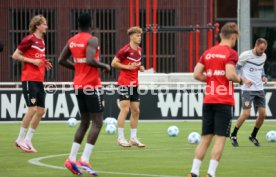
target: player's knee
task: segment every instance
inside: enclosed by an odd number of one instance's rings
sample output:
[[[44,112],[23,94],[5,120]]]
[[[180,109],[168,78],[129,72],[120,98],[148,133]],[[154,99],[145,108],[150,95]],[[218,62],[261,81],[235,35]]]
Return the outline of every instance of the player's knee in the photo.
[[[100,129],[102,128],[103,122],[101,121],[99,121],[95,123],[95,126]]]
[[[248,118],[250,115],[250,111],[251,113],[250,109],[247,109],[243,110],[243,117]]]
[[[41,116],[45,114],[45,108],[37,108],[36,113]]]
[[[265,115],[266,116],[265,112],[260,112],[259,115],[260,120],[261,119],[265,119]]]
[[[83,119],[80,123],[80,126],[82,130],[87,130],[88,129],[90,125],[90,121],[83,121]]]
[[[96,119],[98,120],[94,120],[93,122],[97,127],[101,128],[103,124],[103,120],[101,119]]]
[[[132,114],[134,114],[139,115],[140,113],[140,109],[138,108],[133,109],[131,110]]]
[[[128,114],[129,112],[129,108],[127,107],[122,107],[124,108],[120,108],[120,111],[124,114]]]
[[[29,107],[28,110],[29,113],[33,113],[33,114],[37,112],[37,107],[35,106],[31,106],[33,107]]]

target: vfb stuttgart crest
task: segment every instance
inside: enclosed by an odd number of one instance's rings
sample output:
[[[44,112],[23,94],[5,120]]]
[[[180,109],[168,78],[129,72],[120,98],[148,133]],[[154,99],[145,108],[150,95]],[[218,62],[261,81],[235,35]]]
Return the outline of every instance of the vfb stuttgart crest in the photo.
[[[34,104],[36,103],[36,98],[31,98],[31,103]]]
[[[250,103],[249,101],[245,101],[244,104],[247,108],[248,107]]]

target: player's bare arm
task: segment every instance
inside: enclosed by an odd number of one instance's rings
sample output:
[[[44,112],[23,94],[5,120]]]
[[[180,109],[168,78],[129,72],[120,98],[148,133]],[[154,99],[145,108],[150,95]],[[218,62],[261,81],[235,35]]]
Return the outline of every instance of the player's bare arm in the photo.
[[[98,47],[98,39],[96,37],[92,37],[94,38],[89,39],[88,44],[86,51],[86,61],[88,65],[95,67],[103,68],[104,69],[108,72],[109,72],[111,68],[110,67],[109,65],[104,63],[100,62],[94,58],[94,57],[96,53],[96,51]]]
[[[239,76],[244,79],[246,78],[241,75],[243,75],[242,72],[243,74],[242,70],[243,66],[238,63],[236,66],[236,71]]]
[[[23,56],[22,50],[21,52],[19,49],[16,49],[12,56],[13,59],[19,61],[23,62],[27,62],[39,67],[42,63],[43,61],[40,59],[33,59]]]
[[[112,61],[111,66],[114,68],[118,69],[133,70],[138,68],[136,67],[138,67],[136,63],[132,63],[128,65],[122,64],[120,60],[120,59],[115,56],[113,60]]]
[[[205,67],[202,63],[198,63],[195,67],[194,72],[194,78],[199,81],[206,82],[206,77],[204,73],[204,69]]]
[[[68,59],[71,55],[71,50],[70,52],[69,48],[67,44],[63,49],[58,59],[58,63],[63,66],[72,70],[75,70],[73,62],[72,62],[69,60]]]
[[[266,85],[268,81],[268,80],[265,74],[265,72],[263,68],[262,75],[262,80]]]
[[[251,86],[252,85],[252,81],[245,78],[243,78],[238,75],[237,75],[235,66],[232,64],[226,64],[226,78],[231,81],[238,83],[242,84],[240,85],[244,84],[248,86]]]

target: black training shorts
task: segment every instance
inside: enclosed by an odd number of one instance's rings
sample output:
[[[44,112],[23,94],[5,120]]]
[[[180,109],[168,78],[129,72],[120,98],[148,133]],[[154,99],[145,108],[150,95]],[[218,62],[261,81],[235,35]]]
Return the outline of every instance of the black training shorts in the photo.
[[[43,82],[29,81],[22,81],[22,85],[23,93],[26,103],[28,107],[38,106],[44,108],[45,108],[45,93],[44,89]]]
[[[81,113],[98,113],[103,112],[104,108],[103,103],[103,93],[101,89],[94,89],[92,90],[75,90],[76,95],[80,112]]]
[[[140,102],[140,97],[138,91],[138,87],[121,86],[120,86],[118,88],[119,100],[121,101],[125,100],[129,100],[131,102]]]
[[[204,104],[203,107],[203,118],[202,123],[203,121],[202,128],[202,135],[214,134],[217,135],[228,137],[230,133],[231,123],[231,122],[233,115],[233,106],[224,104]]]

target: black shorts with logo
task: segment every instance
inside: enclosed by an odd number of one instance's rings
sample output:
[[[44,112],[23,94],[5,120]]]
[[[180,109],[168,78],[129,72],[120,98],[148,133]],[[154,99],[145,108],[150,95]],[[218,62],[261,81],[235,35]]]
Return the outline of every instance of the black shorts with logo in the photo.
[[[104,108],[103,99],[103,92],[101,89],[87,90],[83,90],[79,89],[81,90],[75,90],[76,95],[80,112],[81,113],[98,113],[103,112]]]
[[[140,102],[140,97],[138,91],[138,87],[121,86],[120,86],[118,88],[119,99],[120,101],[124,100],[128,100],[132,102]]]
[[[45,94],[43,82],[31,81],[22,81],[22,85],[23,93],[27,106],[30,107],[37,106],[45,108]]]
[[[230,133],[231,126],[231,122],[233,115],[233,106],[224,104],[204,104],[203,107],[203,118],[202,123],[203,121],[202,128],[202,135],[214,134],[217,135],[228,137]]]
[[[256,91],[249,91],[243,90],[242,93],[242,105],[243,109],[251,109],[252,105],[252,101],[254,103],[254,107],[256,108],[263,107],[265,108],[266,106],[266,102],[264,90]]]

